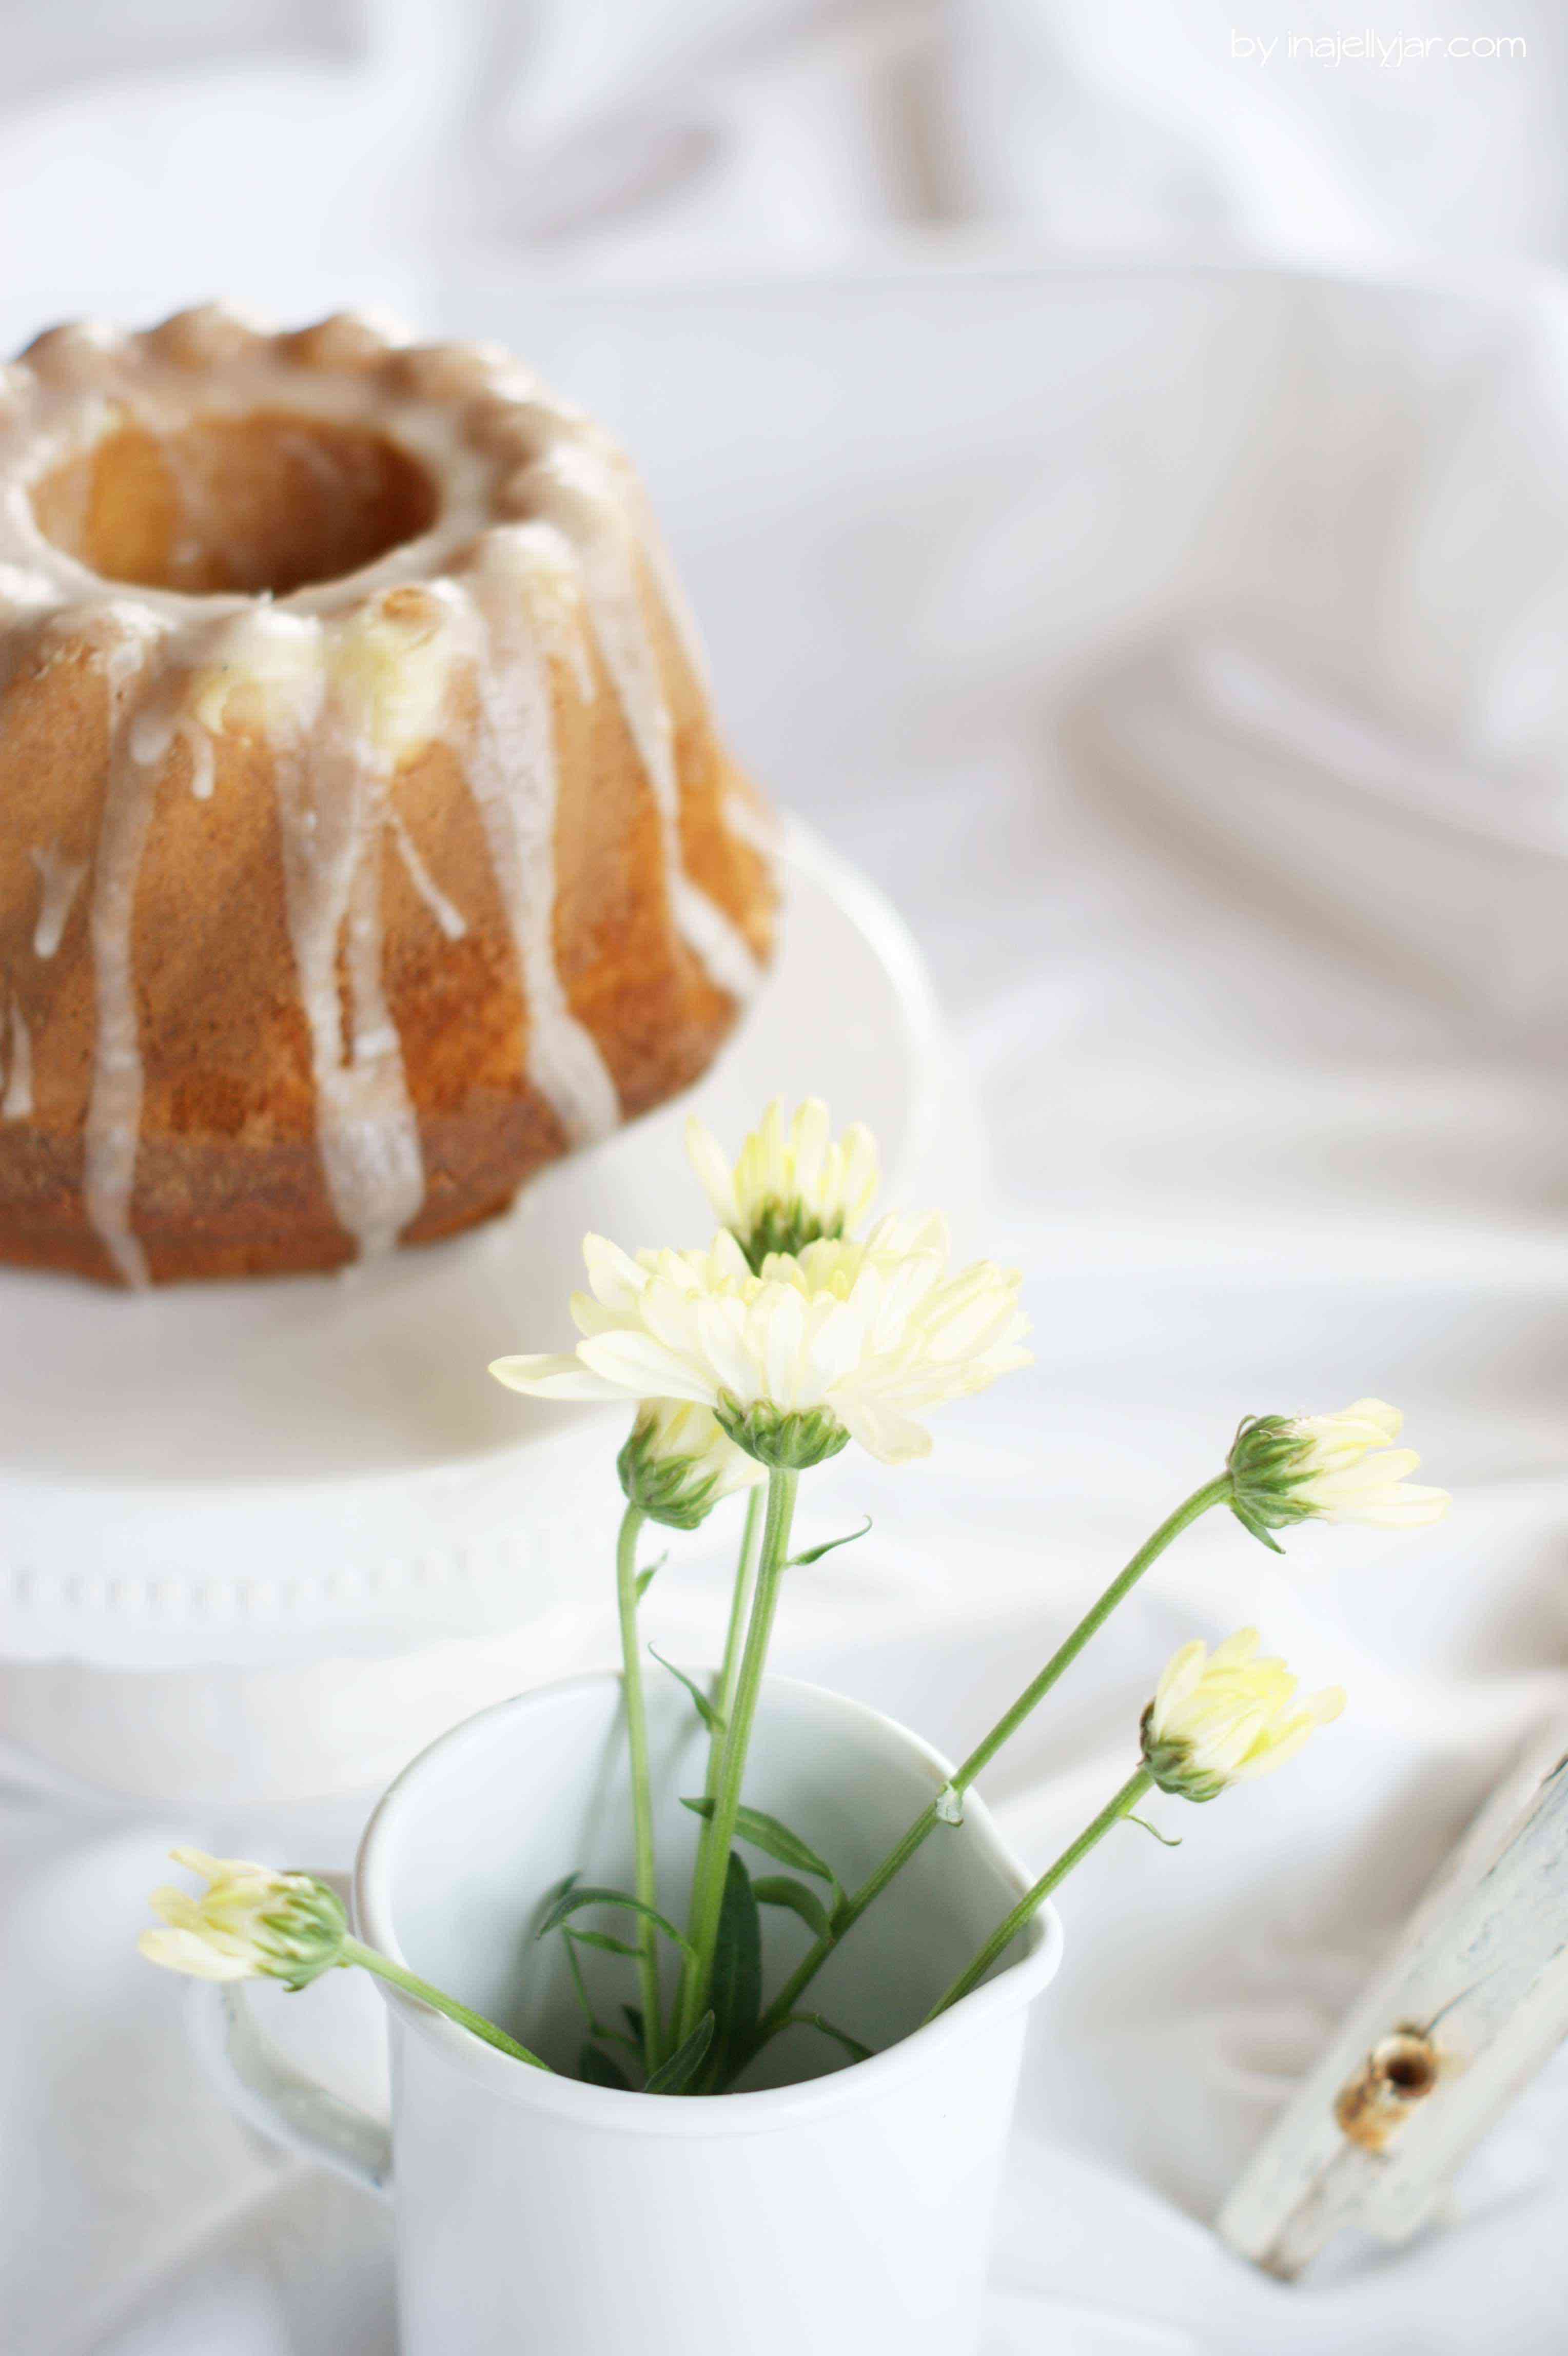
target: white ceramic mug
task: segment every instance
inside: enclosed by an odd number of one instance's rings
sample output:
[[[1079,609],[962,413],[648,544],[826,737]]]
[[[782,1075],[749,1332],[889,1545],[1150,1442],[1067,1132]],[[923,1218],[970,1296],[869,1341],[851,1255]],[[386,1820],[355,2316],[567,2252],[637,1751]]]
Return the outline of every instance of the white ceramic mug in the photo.
[[[798,2027],[775,2039],[741,2092],[718,2098],[648,2097],[528,2069],[381,1983],[392,2013],[392,2134],[286,2066],[263,2041],[238,1988],[203,1989],[231,2094],[252,2120],[393,2197],[404,2356],[969,2356],[976,2339],[999,2170],[1018,2081],[1026,2006],[1056,1973],[1062,1934],[1048,1908],[1029,1925],[993,1977],[927,2028],[917,2024],[1030,1881],[972,1797],[959,1827],[940,1826],[831,1959],[802,2003],[880,2051],[854,2066],[820,2032]],[[360,1850],[353,1897],[360,1935],[570,2068],[585,2034],[556,1938],[531,1941],[541,1894],[568,1872],[626,1889],[631,1875],[619,1677],[574,1679],[494,1707],[446,1735],[406,1768],[378,1805]],[[854,1700],[790,1679],[768,1679],[747,1770],[746,1795],[800,1833],[853,1888],[949,1778],[950,1765],[913,1734]],[[660,1677],[650,1695],[662,1904],[682,1912],[698,1827],[680,1797],[701,1790],[706,1740],[680,1688]],[[792,1914],[765,1907],[765,1987],[776,1987],[809,1935]],[[630,1965],[584,1950],[596,2009],[611,2020],[635,1991]],[[626,1934],[629,1917],[605,1914],[582,1920]]]

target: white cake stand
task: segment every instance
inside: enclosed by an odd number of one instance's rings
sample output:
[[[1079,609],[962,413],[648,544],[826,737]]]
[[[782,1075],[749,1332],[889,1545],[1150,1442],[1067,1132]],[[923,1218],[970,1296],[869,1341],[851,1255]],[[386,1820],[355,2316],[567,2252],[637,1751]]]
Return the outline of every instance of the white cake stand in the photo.
[[[580,1279],[582,1233],[593,1227],[627,1243],[704,1240],[709,1224],[681,1145],[688,1108],[736,1141],[769,1096],[826,1095],[839,1117],[867,1119],[883,1141],[890,1200],[943,1202],[962,1218],[976,1194],[971,1122],[944,1053],[923,968],[905,928],[875,893],[799,827],[785,841],[783,948],[776,969],[720,1064],[688,1098],[543,1174],[506,1220],[478,1234],[341,1275],[123,1294],[61,1279],[0,1270],[5,1337],[0,1381],[0,1736],[55,1775],[125,1794],[278,1799],[367,1785],[468,1708],[572,1661],[601,1618],[600,1564],[616,1510],[605,1411],[543,1406],[502,1391],[485,1373],[504,1350],[567,1344],[566,1294]]]

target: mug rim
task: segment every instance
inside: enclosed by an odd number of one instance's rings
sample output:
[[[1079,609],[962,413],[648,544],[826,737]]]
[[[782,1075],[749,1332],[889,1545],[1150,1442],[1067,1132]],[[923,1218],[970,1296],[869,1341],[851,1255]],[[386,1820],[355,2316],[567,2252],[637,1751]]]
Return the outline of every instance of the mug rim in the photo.
[[[411,2029],[466,2073],[509,2100],[569,2117],[586,2127],[685,2137],[768,2132],[834,2113],[876,2095],[921,2069],[943,2051],[1032,2000],[1055,1976],[1063,1953],[1063,1930],[1055,1906],[1047,1901],[1022,1933],[1028,1944],[1025,1955],[961,1999],[950,2010],[867,2060],[794,2085],[727,2094],[695,2103],[682,2095],[653,2095],[598,2086],[520,2063],[384,1981],[376,1980],[381,1997]],[[435,1757],[484,1737],[495,1721],[572,1691],[622,1685],[621,1671],[604,1668],[558,1679],[489,1705],[441,1735],[404,1766],[377,1802],[361,1838],[353,1870],[354,1920],[361,1935],[393,1961],[410,1969],[392,1927],[392,1845],[412,1789]],[[954,1764],[913,1730],[854,1697],[805,1680],[768,1674],[763,1687],[810,1697],[891,1736],[949,1780]],[[964,1796],[964,1818],[1006,1881],[1022,1896],[1036,1879],[1003,1838],[986,1804],[971,1790]]]

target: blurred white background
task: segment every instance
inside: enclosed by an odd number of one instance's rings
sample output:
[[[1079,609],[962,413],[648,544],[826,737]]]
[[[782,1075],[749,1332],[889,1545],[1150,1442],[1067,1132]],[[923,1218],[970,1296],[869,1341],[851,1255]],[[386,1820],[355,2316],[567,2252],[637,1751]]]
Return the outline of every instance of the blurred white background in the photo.
[[[233,0],[5,1],[0,220],[5,325],[91,302],[152,305],[233,284],[293,309],[355,289],[427,297],[478,253],[596,273],[807,268],[916,250],[969,256],[1001,245],[1055,260],[1260,258],[1361,270],[1425,253],[1452,266],[1560,256],[1568,239],[1568,27],[1552,0],[1417,1],[1385,19],[1310,0]]]
[[[1392,2259],[1358,2251],[1294,2294],[1232,2265],[1203,2224],[1278,2099],[1521,1731],[1568,1701],[1568,21],[1553,0],[1336,11],[1316,0],[986,0],[822,6],[756,0],[242,0],[0,1],[0,334],[94,309],[134,321],[219,293],[295,319],[347,303],[388,302],[428,329],[499,335],[618,427],[648,472],[713,648],[720,703],[744,756],[896,898],[931,962],[993,1153],[995,1206],[983,1243],[1024,1259],[1040,1357],[1034,1374],[944,1427],[934,1470],[901,1483],[840,1461],[812,1510],[875,1509],[876,1537],[803,1582],[783,1665],[845,1684],[960,1743],[1162,1509],[1206,1473],[1240,1413],[1391,1396],[1458,1508],[1444,1533],[1403,1545],[1307,1532],[1283,1575],[1237,1529],[1203,1527],[995,1783],[1027,1853],[1048,1856],[1110,1777],[1163,1649],[1255,1613],[1308,1677],[1343,1676],[1354,1714],[1265,1804],[1205,1812],[1178,1859],[1128,1834],[1073,1885],[1068,1970],[1042,2023],[1006,2215],[990,2352],[1561,2356],[1568,2084],[1543,2081],[1466,2180],[1456,2230]],[[257,1826],[163,1824],[17,1798],[4,1819],[22,1898],[4,1923],[27,2003],[13,2008],[11,2305],[21,2346],[120,2356],[386,2350],[384,2229],[372,2214],[260,2157],[188,2074],[173,1997],[127,1952],[168,1836],[261,1847]],[[671,1641],[701,1644],[716,1590],[660,1586]],[[322,1862],[352,1840],[352,1811],[272,1831]],[[51,1907],[79,1925],[62,1970]]]

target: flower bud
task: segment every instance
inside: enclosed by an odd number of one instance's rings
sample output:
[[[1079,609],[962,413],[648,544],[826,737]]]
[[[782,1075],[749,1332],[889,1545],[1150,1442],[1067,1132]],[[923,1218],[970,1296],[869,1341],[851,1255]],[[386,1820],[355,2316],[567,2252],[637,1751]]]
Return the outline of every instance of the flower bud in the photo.
[[[685,1530],[695,1529],[721,1499],[766,1478],[762,1464],[731,1441],[709,1408],[693,1402],[657,1399],[645,1403],[617,1461],[621,1485],[628,1503],[659,1524]]]
[[[215,1858],[191,1847],[172,1851],[175,1862],[206,1878],[209,1887],[199,1899],[171,1886],[154,1890],[149,1902],[166,1927],[144,1932],[138,1942],[141,1953],[155,1964],[200,1978],[222,1981],[259,1976],[277,1978],[297,1990],[340,1962],[349,1924],[340,1901],[328,1885],[304,1874],[281,1872],[245,1860]]]
[[[1167,1664],[1141,1724],[1144,1765],[1160,1788],[1195,1802],[1208,1802],[1236,1783],[1272,1772],[1302,1747],[1316,1728],[1338,1717],[1346,1703],[1343,1690],[1330,1687],[1296,1702],[1297,1683],[1279,1658],[1258,1659],[1259,1632],[1248,1627],[1230,1638],[1210,1655],[1201,1640],[1182,1646]]]
[[[854,1124],[837,1142],[831,1139],[829,1111],[823,1101],[812,1098],[800,1106],[786,1130],[782,1098],[769,1104],[757,1130],[747,1136],[733,1166],[710,1131],[693,1116],[686,1126],[687,1154],[721,1224],[736,1237],[755,1273],[771,1253],[796,1255],[814,1240],[852,1237],[867,1216],[880,1178],[875,1141],[865,1125]]]
[[[1229,1458],[1233,1509],[1245,1526],[1273,1547],[1267,1531],[1313,1518],[1390,1527],[1414,1526],[1440,1519],[1451,1503],[1445,1492],[1412,1483],[1404,1477],[1420,1466],[1416,1452],[1390,1446],[1403,1428],[1400,1411],[1377,1399],[1361,1399],[1339,1413],[1305,1417],[1268,1416],[1243,1419]]]

